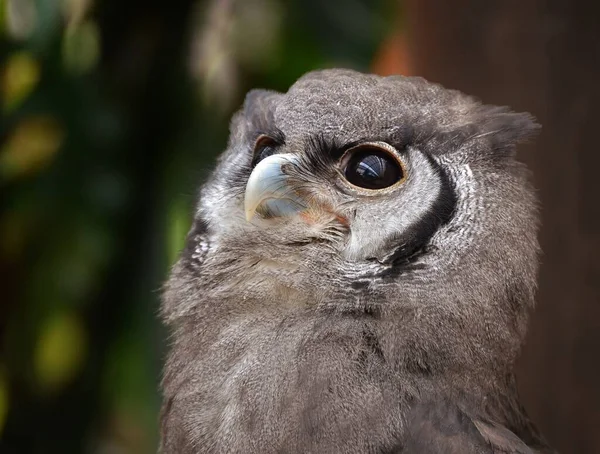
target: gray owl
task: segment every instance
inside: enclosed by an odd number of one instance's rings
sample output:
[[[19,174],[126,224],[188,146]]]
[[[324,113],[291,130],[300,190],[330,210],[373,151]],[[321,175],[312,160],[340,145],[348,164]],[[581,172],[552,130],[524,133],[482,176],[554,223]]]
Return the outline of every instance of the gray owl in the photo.
[[[305,74],[285,94],[257,89],[248,93],[243,108],[233,117],[228,147],[202,191],[187,242],[164,291],[162,314],[171,332],[171,348],[164,371],[161,451],[166,454],[227,453],[552,453],[519,404],[513,368],[526,331],[527,320],[534,303],[538,257],[536,200],[525,167],[515,160],[515,145],[538,129],[530,115],[514,113],[507,108],[483,105],[470,97],[418,78],[373,76],[347,70],[327,70]]]

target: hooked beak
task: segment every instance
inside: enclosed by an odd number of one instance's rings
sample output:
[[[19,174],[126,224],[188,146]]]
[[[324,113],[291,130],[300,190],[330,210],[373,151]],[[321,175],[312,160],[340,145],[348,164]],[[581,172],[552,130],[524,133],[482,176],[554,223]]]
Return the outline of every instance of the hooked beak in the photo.
[[[253,170],[247,183],[245,194],[245,213],[247,221],[251,221],[257,212],[265,217],[281,217],[294,215],[306,208],[306,203],[294,190],[289,184],[289,177],[283,171],[284,165],[296,165],[300,162],[297,156],[290,154],[276,154],[268,157],[259,162]]]

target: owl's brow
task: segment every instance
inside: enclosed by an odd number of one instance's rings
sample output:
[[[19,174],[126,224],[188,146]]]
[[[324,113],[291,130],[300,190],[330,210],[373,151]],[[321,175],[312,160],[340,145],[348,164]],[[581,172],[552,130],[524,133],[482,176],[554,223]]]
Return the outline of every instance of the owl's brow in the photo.
[[[275,127],[270,127],[266,129],[260,129],[253,131],[250,139],[251,143],[255,143],[258,138],[262,136],[266,136],[273,140],[277,145],[284,145],[286,141],[285,134],[279,128]]]
[[[320,134],[316,134],[310,137],[309,142],[309,150],[319,153],[321,156],[329,158],[336,161],[349,149],[363,143],[375,141],[381,139],[375,139],[364,137],[344,143],[335,137],[327,137],[321,133]]]

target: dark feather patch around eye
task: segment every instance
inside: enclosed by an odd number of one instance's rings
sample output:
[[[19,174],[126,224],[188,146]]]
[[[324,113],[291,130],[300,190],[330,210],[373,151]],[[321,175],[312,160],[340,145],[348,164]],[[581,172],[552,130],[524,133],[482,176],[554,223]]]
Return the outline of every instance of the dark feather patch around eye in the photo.
[[[271,155],[276,153],[281,146],[285,144],[285,136],[282,131],[277,128],[266,131],[257,131],[254,136],[252,153],[253,151],[253,156],[251,166],[252,168],[258,164],[262,160]]]
[[[329,169],[333,170],[333,164],[337,163],[348,149],[364,141],[363,139],[358,140],[343,144],[337,139],[333,137],[325,137],[322,133],[309,138],[305,146],[305,155],[313,173],[319,173]]]
[[[307,138],[304,144],[302,157],[304,164],[304,170],[309,174],[313,176],[318,175],[322,178],[330,181],[335,178],[336,172],[336,168],[335,164],[344,153],[345,148],[337,139],[330,137],[326,137],[322,134],[318,134]]]
[[[336,138],[326,138],[324,135],[320,134],[314,136],[309,139],[309,143],[307,148],[307,152],[316,154],[323,160],[336,161],[341,157],[344,152],[346,147],[340,143]]]
[[[394,240],[399,246],[385,259],[385,263],[392,266],[378,274],[379,277],[394,279],[408,269],[416,269],[422,266],[416,263],[419,258],[430,251],[429,243],[434,234],[443,226],[449,223],[454,214],[458,200],[449,176],[443,169],[432,157],[425,155],[440,179],[441,187],[440,193],[433,206],[422,215],[421,219],[411,226],[398,238]]]

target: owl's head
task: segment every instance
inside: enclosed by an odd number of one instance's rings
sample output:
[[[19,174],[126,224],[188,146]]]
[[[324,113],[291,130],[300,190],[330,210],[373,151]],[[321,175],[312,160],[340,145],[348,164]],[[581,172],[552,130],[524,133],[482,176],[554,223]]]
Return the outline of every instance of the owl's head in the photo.
[[[538,128],[529,115],[513,113],[507,108],[483,105],[470,97],[418,78],[370,76],[347,70],[328,70],[310,73],[298,80],[285,94],[260,90],[251,91],[232,122],[229,146],[202,192],[196,218],[182,262],[191,270],[209,267],[220,280],[235,280],[244,299],[285,300],[317,310],[381,313],[409,310],[423,315],[430,309],[470,323],[469,314],[483,313],[492,332],[497,324],[522,337],[527,310],[533,303],[538,251],[535,199],[524,166],[515,160],[515,145]]]

